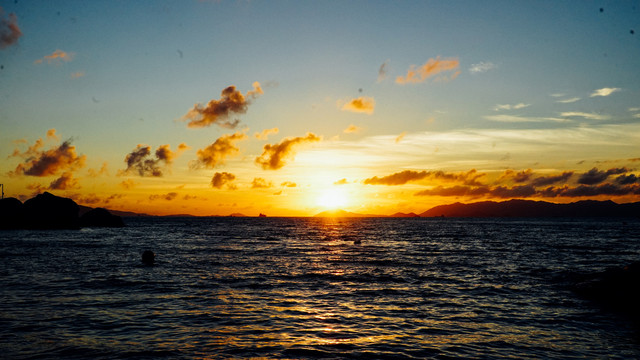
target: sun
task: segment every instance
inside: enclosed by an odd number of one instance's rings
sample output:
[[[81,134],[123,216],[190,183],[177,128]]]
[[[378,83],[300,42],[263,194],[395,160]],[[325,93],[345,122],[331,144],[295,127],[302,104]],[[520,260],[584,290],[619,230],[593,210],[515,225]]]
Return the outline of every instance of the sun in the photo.
[[[329,209],[335,209],[346,206],[348,202],[348,193],[342,188],[328,188],[323,190],[317,198],[317,205]]]

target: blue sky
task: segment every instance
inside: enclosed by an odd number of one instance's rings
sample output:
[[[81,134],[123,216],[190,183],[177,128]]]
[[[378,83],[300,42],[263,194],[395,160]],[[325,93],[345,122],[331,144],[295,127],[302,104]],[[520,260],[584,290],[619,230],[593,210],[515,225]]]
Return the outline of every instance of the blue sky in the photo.
[[[631,164],[623,161],[640,157],[636,144],[640,120],[640,7],[639,1],[423,1],[321,1],[120,1],[10,2],[2,5],[4,20],[13,14],[23,35],[0,51],[0,152],[10,156],[21,138],[30,144],[54,128],[62,140],[72,138],[78,152],[87,156],[86,165],[73,174],[79,182],[67,192],[106,198],[124,190],[116,185],[127,178],[115,174],[126,167],[125,156],[140,143],[151,146],[187,144],[190,148],[172,163],[171,172],[161,179],[135,178],[137,190],[147,194],[191,184],[200,192],[210,189],[212,173],[226,171],[235,174],[240,185],[258,177],[280,183],[291,177],[313,189],[315,180],[305,178],[304,159],[340,158],[353,151],[354,162],[329,161],[322,166],[328,182],[350,177],[351,182],[407,169],[482,170],[495,177],[507,169],[539,168],[541,172],[586,171],[607,160],[636,173]],[[182,118],[193,107],[220,98],[222,90],[232,85],[245,95],[256,81],[264,92],[251,101],[246,111],[230,116],[241,121],[236,130],[213,125],[202,129],[188,128]],[[266,141],[258,141],[252,134],[271,128],[279,129],[266,143],[277,143],[288,137],[303,137],[309,131],[324,140],[299,149],[287,166],[273,173],[256,167],[252,159],[261,153]],[[197,152],[224,135],[243,130],[248,136],[235,156],[212,170],[190,168]],[[399,84],[397,77],[406,77],[411,67],[448,60],[456,62],[455,68],[430,75],[420,82]],[[29,183],[48,187],[53,177],[3,177],[19,195],[27,196]],[[97,182],[81,174],[106,162],[110,170],[109,178]],[[345,104],[362,97],[373,101],[370,112],[344,111]],[[215,197],[246,198],[240,187],[215,192]],[[21,159],[9,156],[0,169],[4,175],[14,170]],[[263,200],[282,213],[302,206]],[[416,208],[453,199],[423,200]],[[314,211],[318,207],[307,201],[304,211]],[[491,147],[484,157],[474,148]],[[345,133],[350,124],[359,131]],[[361,197],[374,196],[354,190]],[[609,137],[618,141],[601,143]]]

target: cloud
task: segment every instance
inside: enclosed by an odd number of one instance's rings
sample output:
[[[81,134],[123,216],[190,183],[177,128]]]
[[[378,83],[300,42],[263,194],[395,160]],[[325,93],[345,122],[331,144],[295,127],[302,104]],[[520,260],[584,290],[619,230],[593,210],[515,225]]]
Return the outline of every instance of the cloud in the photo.
[[[22,33],[17,23],[17,19],[16,14],[12,13],[5,17],[2,7],[0,7],[0,49],[6,48],[16,43],[22,34]]]
[[[623,174],[629,172],[629,169],[625,168],[613,168],[606,171],[601,171],[594,167],[590,170],[588,172],[584,173],[578,178],[578,184],[593,185],[601,183],[607,179],[610,175],[614,175]]]
[[[359,113],[365,113],[370,115],[373,114],[375,106],[375,102],[373,98],[369,97],[360,97],[353,99],[348,102],[342,106],[342,110],[354,112]]]
[[[346,178],[344,178],[334,182],[333,185],[343,185],[348,184],[348,180],[347,182]]]
[[[140,176],[163,177],[163,169],[166,165],[170,165],[173,161],[184,149],[179,146],[178,152],[171,151],[168,144],[159,146],[155,152],[155,158],[150,156],[151,154],[151,147],[146,145],[138,144],[134,150],[125,157],[125,162],[127,163],[127,167],[124,171],[120,171],[118,175],[120,176],[132,173],[136,173]]]
[[[377,82],[380,82],[384,80],[387,76],[389,65],[389,60],[387,60],[379,67]]]
[[[56,129],[52,128],[53,129],[49,129],[46,134],[47,138],[56,140],[60,140],[60,138],[57,134],[56,136]]]
[[[573,171],[567,171],[559,175],[545,176],[538,177],[534,179],[530,184],[537,187],[540,186],[547,186],[555,183],[562,182],[567,182],[572,175],[573,175]]]
[[[108,175],[108,163],[106,162],[104,162],[101,167],[100,170],[90,169],[87,170],[88,176],[93,178],[97,177],[101,175]]]
[[[439,56],[435,59],[431,58],[426,63],[419,67],[415,65],[411,65],[405,77],[399,76],[396,79],[396,83],[400,84],[413,83],[420,83],[425,81],[429,78],[441,73],[454,71],[459,68],[459,60],[455,58],[442,59],[442,61]],[[455,78],[457,73],[456,72],[450,77]]]
[[[606,115],[602,115],[594,113],[576,112],[562,112],[560,115],[564,117],[581,117],[592,120],[606,120],[610,118],[610,117]]]
[[[128,190],[134,188],[137,184],[136,182],[131,179],[126,179],[128,180],[124,180],[118,185],[121,186],[123,188]]]
[[[221,189],[226,184],[228,189],[233,190],[237,187],[230,183],[235,180],[236,176],[230,173],[224,172],[221,173],[217,172],[216,172],[213,177],[211,183],[211,185],[215,188]]]
[[[220,137],[213,143],[204,149],[199,149],[197,152],[197,160],[191,164],[191,168],[196,168],[203,167],[212,169],[219,165],[224,163],[225,158],[237,154],[240,150],[235,146],[235,142],[247,139],[248,137],[245,133],[239,132],[232,134],[227,134]]]
[[[414,194],[416,196],[467,196],[476,197],[487,196],[501,198],[523,198],[530,197],[536,194],[536,189],[529,185],[520,185],[509,188],[502,186],[493,187],[483,186],[476,187],[464,186],[444,187],[440,186],[430,189],[421,191]]]
[[[153,201],[158,200],[162,200],[171,201],[175,199],[178,195],[176,192],[170,192],[166,194],[151,195],[149,196],[149,200]]]
[[[530,117],[514,115],[500,114],[502,115],[494,115],[484,116],[483,118],[487,120],[501,122],[513,123],[526,122],[550,122],[548,121],[557,122],[564,122],[568,120],[562,118],[544,117]]]
[[[71,78],[74,79],[79,78],[85,76],[85,75],[84,71],[77,71],[79,72],[75,72],[71,74]]]
[[[230,117],[236,114],[245,114],[252,100],[264,93],[258,82],[253,83],[254,90],[248,91],[245,96],[233,86],[226,87],[221,93],[221,97],[219,100],[213,99],[205,106],[197,104],[182,117],[181,121],[189,121],[187,125],[190,128],[200,128],[210,126],[214,124],[226,128],[234,128],[239,124],[239,119],[231,120]]]
[[[296,183],[288,181],[284,181],[286,182],[281,183],[281,186],[286,187],[296,187],[297,185]]]
[[[622,90],[619,88],[602,88],[594,91],[590,96],[591,97],[603,96],[603,97],[611,95],[613,93]]]
[[[533,171],[530,169],[523,170],[519,172],[513,171],[515,170],[508,169],[502,174],[498,180],[499,181],[511,180],[517,183],[527,182],[533,175]]]
[[[376,176],[363,180],[364,185],[387,185],[391,186],[396,185],[402,185],[414,181],[430,178],[447,181],[456,181],[471,185],[478,185],[477,179],[486,175],[483,173],[479,173],[474,169],[465,172],[457,173],[449,173],[441,171],[420,171],[406,170],[386,176],[380,178]]]
[[[495,111],[506,110],[516,110],[524,108],[531,106],[531,104],[520,103],[512,105],[508,104],[500,104],[496,105],[494,109]]]
[[[259,188],[268,188],[273,187],[273,183],[272,182],[268,182],[263,178],[259,178],[259,177],[253,179],[251,186],[252,189]]]
[[[484,73],[496,68],[497,66],[494,64],[490,62],[481,62],[476,64],[472,64],[470,68],[469,67],[469,72],[473,74]]]
[[[395,138],[395,143],[399,143],[407,134],[407,133],[408,132],[404,131]]]
[[[71,61],[73,59],[74,55],[73,53],[69,53],[58,49],[53,52],[53,53],[49,55],[45,55],[42,59],[35,60],[34,62],[35,64],[39,64],[44,63],[42,62],[46,60],[48,64],[49,63],[62,61],[67,62]]]
[[[620,185],[627,185],[636,183],[640,183],[640,177],[639,177],[634,174],[630,174],[628,175],[622,175],[618,176],[615,180],[615,184],[616,183]]]
[[[301,144],[308,143],[317,142],[321,140],[321,137],[309,132],[303,137],[286,138],[277,144],[268,144],[264,145],[262,154],[255,159],[255,163],[259,165],[266,170],[268,169],[275,170],[282,168],[286,164],[285,160],[294,158],[295,153],[294,148]]]
[[[581,98],[577,97],[573,97],[573,98],[557,100],[556,102],[559,103],[573,103],[581,100]]]
[[[352,124],[347,127],[347,128],[342,131],[345,133],[357,133],[362,130],[362,128]]]
[[[263,140],[267,140],[269,135],[273,134],[277,134],[279,131],[280,130],[276,127],[271,129],[266,129],[259,133],[256,132],[254,135],[257,139]]]
[[[9,173],[10,176],[21,175],[35,176],[40,177],[54,175],[63,171],[70,172],[85,167],[86,155],[77,156],[75,146],[71,145],[71,139],[65,141],[60,145],[45,151],[40,150],[44,145],[42,139],[39,139],[23,153],[15,151],[11,156],[20,156],[26,158],[25,162],[19,164],[14,171]]]
[[[70,172],[63,172],[61,177],[51,182],[49,188],[51,190],[63,190],[76,189],[80,188],[77,179],[73,179],[73,174]]]
[[[539,195],[546,197],[587,197],[604,195],[613,196],[621,196],[633,194],[636,195],[640,195],[640,186],[635,184],[631,185],[618,185],[607,183],[595,186],[583,185],[576,187],[563,186],[558,188],[554,187],[550,187],[539,192]]]

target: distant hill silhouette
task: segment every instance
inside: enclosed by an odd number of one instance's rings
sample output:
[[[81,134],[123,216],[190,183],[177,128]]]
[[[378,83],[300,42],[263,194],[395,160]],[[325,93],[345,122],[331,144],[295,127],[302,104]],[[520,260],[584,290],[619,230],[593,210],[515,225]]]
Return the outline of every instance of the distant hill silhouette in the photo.
[[[420,214],[421,217],[438,217],[442,216],[449,217],[640,217],[640,202],[622,204],[618,204],[610,200],[606,201],[585,200],[566,204],[551,203],[542,201],[520,200],[511,200],[502,202],[489,201],[466,204],[459,203],[437,206]]]

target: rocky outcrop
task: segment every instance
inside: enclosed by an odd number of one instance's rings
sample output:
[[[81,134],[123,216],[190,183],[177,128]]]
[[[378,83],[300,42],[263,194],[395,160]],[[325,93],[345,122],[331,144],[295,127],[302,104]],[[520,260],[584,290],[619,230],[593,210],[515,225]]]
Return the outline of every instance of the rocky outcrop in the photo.
[[[124,223],[121,217],[112,214],[107,210],[103,208],[95,208],[83,214],[80,218],[80,227],[125,227]]]
[[[108,210],[99,208],[91,210],[79,217],[80,208],[72,199],[56,196],[48,192],[44,192],[26,201],[23,205],[18,199],[12,198],[0,199],[0,229],[78,229],[82,227],[121,227],[125,225],[119,216],[112,215]]]

